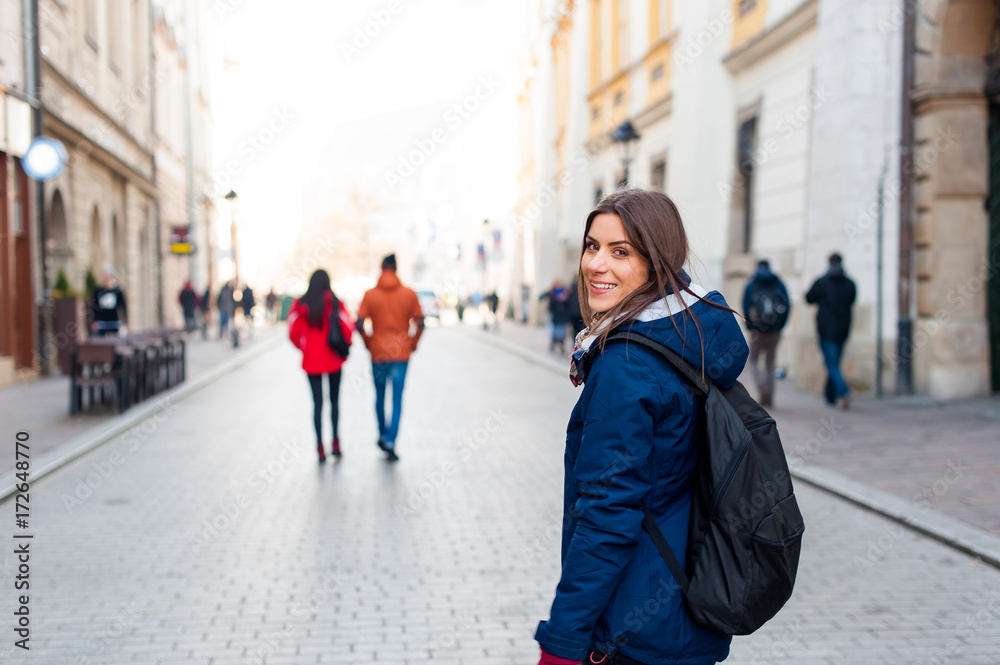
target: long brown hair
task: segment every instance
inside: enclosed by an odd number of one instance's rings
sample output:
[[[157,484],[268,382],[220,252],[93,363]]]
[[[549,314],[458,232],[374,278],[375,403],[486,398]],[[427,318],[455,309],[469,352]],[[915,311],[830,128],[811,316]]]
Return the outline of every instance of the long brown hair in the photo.
[[[596,319],[613,321],[602,330],[596,342],[602,350],[609,333],[615,328],[634,322],[644,310],[658,300],[674,295],[681,298],[682,291],[710,305],[733,312],[730,308],[706,300],[691,290],[681,274],[688,259],[689,247],[684,227],[678,210],[672,200],[659,190],[626,189],[614,192],[602,198],[587,218],[583,236],[580,259],[581,263],[587,246],[587,236],[596,217],[601,214],[614,214],[620,218],[628,241],[637,249],[647,266],[648,280],[616,305],[599,316],[590,310],[586,280],[582,268],[578,273],[577,280],[581,311],[587,324],[592,327],[597,323]],[[695,326],[702,346],[704,341],[694,313],[687,307],[684,311]],[[671,320],[680,335],[676,320],[671,316]]]

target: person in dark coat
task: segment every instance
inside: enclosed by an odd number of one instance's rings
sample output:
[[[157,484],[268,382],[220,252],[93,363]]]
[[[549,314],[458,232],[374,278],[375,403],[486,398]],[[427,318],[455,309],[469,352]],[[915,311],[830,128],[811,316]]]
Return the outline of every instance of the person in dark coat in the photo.
[[[323,375],[328,376],[333,436],[330,453],[337,458],[342,455],[338,433],[339,415],[339,394],[341,379],[341,369],[345,359],[332,350],[327,342],[330,329],[330,317],[336,299],[339,306],[339,320],[343,337],[349,347],[355,327],[346,306],[334,297],[327,271],[317,270],[312,274],[306,294],[292,304],[288,317],[290,341],[303,353],[302,367],[307,375],[313,399],[313,422],[317,440],[317,449],[320,464],[326,461],[322,435]]]
[[[764,406],[773,405],[774,376],[776,349],[780,339],[781,332],[787,322],[790,310],[790,300],[786,287],[779,277],[771,271],[769,261],[763,259],[758,262],[757,270],[745,286],[742,305],[750,340],[750,362],[759,392],[759,403]],[[760,367],[759,356],[764,353],[764,368]]]
[[[732,637],[694,624],[686,609],[678,586],[643,524],[643,506],[648,508],[672,550],[684,561],[703,402],[665,359],[645,347],[631,342],[604,343],[610,333],[627,329],[668,346],[705,372],[721,389],[732,386],[745,365],[749,348],[734,314],[720,294],[695,285],[683,269],[688,259],[688,244],[677,208],[662,191],[627,189],[605,197],[587,217],[578,284],[587,297],[586,327],[581,333],[571,361],[570,378],[584,388],[568,422],[564,460],[564,503],[561,574],[548,620],[540,622],[535,637],[542,650],[540,665],[571,665],[583,662],[652,665],[709,665],[726,659]]]
[[[127,309],[125,295],[118,285],[114,276],[114,267],[110,265],[105,265],[102,271],[102,284],[95,289],[91,300],[92,334],[96,336],[115,335],[122,334],[126,331]]]
[[[198,301],[198,297],[193,289],[190,280],[184,284],[179,296],[179,302],[181,306],[185,322],[185,330],[189,332],[196,328],[196,321],[195,317]]]
[[[817,279],[806,294],[806,302],[817,305],[816,323],[820,347],[828,374],[825,386],[825,397],[828,404],[833,405],[839,400],[842,408],[847,409],[850,404],[850,390],[840,368],[844,348],[850,332],[852,316],[852,307],[856,297],[856,287],[854,282],[846,276],[842,266],[842,256],[838,253],[834,253],[829,256],[829,268],[825,275]]]
[[[233,282],[228,280],[221,288],[217,298],[217,307],[219,314],[219,333],[220,339],[225,339],[230,325],[231,320],[235,313],[236,305]]]
[[[561,280],[556,279],[549,290],[540,296],[539,300],[548,300],[548,307],[550,322],[550,352],[556,352],[565,353],[565,344],[566,328],[568,321],[569,291]]]

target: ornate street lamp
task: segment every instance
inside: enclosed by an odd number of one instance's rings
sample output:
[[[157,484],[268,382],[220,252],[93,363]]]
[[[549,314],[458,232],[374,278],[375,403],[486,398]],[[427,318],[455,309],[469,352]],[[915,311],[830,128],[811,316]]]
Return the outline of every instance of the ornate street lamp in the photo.
[[[626,120],[612,133],[611,138],[612,141],[622,146],[622,159],[624,175],[622,185],[623,188],[628,186],[629,180],[629,166],[633,158],[632,154],[634,143],[642,137],[638,134],[630,121]]]

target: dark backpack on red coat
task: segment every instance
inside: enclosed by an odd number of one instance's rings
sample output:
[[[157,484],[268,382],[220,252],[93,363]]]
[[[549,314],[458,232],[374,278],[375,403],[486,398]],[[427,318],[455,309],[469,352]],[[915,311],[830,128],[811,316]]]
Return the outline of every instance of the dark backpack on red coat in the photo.
[[[679,563],[645,505],[643,523],[683,593],[688,612],[695,623],[726,634],[749,635],[774,616],[791,596],[798,566],[804,523],[793,492],[790,474],[775,422],[738,381],[725,391],[703,378],[702,372],[667,347],[640,334],[623,331],[610,335],[606,342],[627,341],[645,346],[665,359],[689,384],[696,395],[704,398],[704,426],[693,483],[694,493],[688,536],[686,567]]]

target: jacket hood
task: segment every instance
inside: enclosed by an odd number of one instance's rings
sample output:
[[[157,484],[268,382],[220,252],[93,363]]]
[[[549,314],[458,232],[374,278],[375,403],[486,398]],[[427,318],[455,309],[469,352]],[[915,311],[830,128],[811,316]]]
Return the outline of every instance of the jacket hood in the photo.
[[[775,283],[780,280],[777,275],[771,271],[766,269],[757,269],[753,276],[754,281],[764,284],[771,283]]]
[[[673,295],[655,302],[644,311],[631,326],[631,331],[644,335],[663,344],[679,354],[696,367],[704,366],[706,377],[723,389],[733,385],[743,370],[748,353],[748,348],[742,331],[733,313],[707,303],[729,307],[722,295],[716,291],[708,292],[700,286],[692,283],[689,287],[696,295],[683,292],[679,296]],[[697,296],[708,301],[703,303]]]
[[[382,273],[377,283],[377,288],[393,290],[402,286],[402,284],[395,272],[388,270],[382,271]]]

